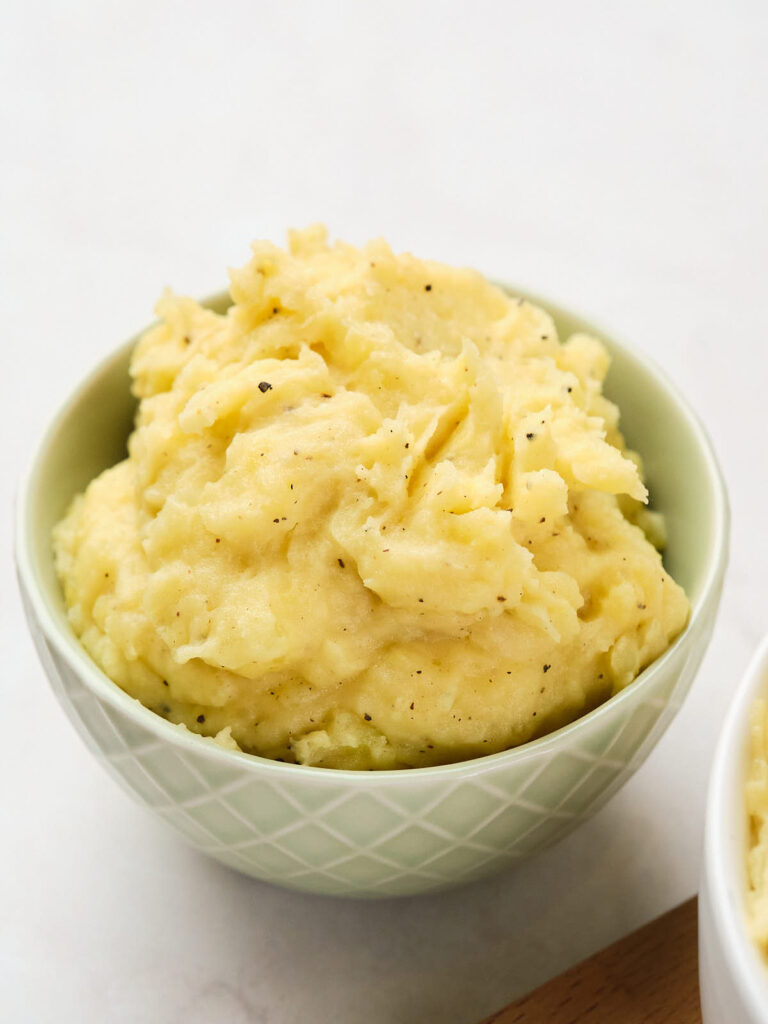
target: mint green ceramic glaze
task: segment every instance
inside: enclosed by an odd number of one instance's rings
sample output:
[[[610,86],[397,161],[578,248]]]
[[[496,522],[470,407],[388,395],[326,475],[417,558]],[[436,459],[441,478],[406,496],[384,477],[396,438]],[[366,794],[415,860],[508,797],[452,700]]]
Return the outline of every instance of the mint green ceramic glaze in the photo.
[[[134,410],[128,387],[127,365],[135,338],[97,368],[53,421],[20,493],[16,550],[20,584],[32,634],[54,692],[88,746],[119,782],[202,851],[249,875],[291,888],[329,894],[381,897],[440,890],[481,876],[542,850],[596,811],[641,764],[677,711],[692,681],[711,637],[727,559],[728,509],[722,477],[705,431],[680,394],[649,361],[592,325],[538,297],[527,296],[553,313],[561,338],[581,329],[602,338],[614,358],[605,391],[622,409],[621,425],[629,444],[642,454],[654,506],[665,513],[669,535],[666,565],[692,598],[691,623],[669,650],[620,694],[565,728],[516,749],[454,765],[394,772],[357,773],[284,764],[222,749],[161,719],[117,688],[87,656],[70,630],[52,560],[51,531],[71,500],[99,472],[122,457]],[[208,305],[225,309],[227,296],[218,295]]]

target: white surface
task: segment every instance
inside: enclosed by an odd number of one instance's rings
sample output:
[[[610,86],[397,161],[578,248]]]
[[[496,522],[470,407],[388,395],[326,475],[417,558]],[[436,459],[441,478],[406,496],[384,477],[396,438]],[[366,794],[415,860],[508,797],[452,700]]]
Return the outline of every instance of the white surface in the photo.
[[[757,697],[765,695],[768,684],[768,641],[766,637],[752,660],[732,702],[721,731],[714,756],[707,798],[703,868],[699,901],[699,960],[703,1024],[721,1024],[732,1021],[742,1024],[768,1024],[768,970],[763,956],[749,934],[745,903],[748,884],[745,849],[748,839],[745,787],[749,765],[750,712]]]
[[[161,285],[199,295],[220,287],[223,267],[244,262],[252,236],[282,238],[285,227],[324,218],[336,235],[358,241],[379,233],[418,254],[468,264],[550,295],[612,326],[664,364],[705,418],[725,466],[734,512],[732,566],[716,637],[682,714],[639,774],[597,817],[557,848],[515,872],[447,895],[375,905],[307,898],[252,883],[203,860],[122,795],[81,746],[48,693],[25,632],[5,544],[0,613],[6,664],[2,680],[5,739],[0,749],[0,1018],[10,1021],[208,1022],[472,1022],[693,893],[698,879],[706,776],[719,723],[749,655],[766,627],[766,407],[768,403],[768,135],[766,127],[768,8],[757,0],[712,4],[433,3],[100,3],[6,2],[0,43],[3,357],[2,531],[10,538],[12,484],[49,412],[98,357],[146,322]]]

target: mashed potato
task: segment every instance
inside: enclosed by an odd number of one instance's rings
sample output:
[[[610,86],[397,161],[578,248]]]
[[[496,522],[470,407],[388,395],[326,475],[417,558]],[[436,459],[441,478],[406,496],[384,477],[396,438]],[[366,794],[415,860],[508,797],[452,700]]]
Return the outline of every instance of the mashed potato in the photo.
[[[748,908],[752,934],[756,941],[768,952],[768,702],[764,699],[758,699],[752,709],[750,717],[750,759],[746,795],[746,800],[750,829],[748,863],[748,877],[749,881]]]
[[[360,249],[327,242],[322,228],[291,234],[289,251],[258,242],[248,265],[231,274],[232,307],[222,316],[169,293],[158,304],[159,322],[136,347],[131,370],[139,407],[127,459],[96,478],[54,532],[57,563],[73,627],[91,656],[121,688],[170,721],[270,758],[335,768],[380,769],[439,764],[492,753],[529,740],[572,720],[625,686],[666,648],[687,621],[688,602],[645,533],[660,539],[661,518],[642,509],[646,498],[637,456],[624,450],[616,409],[600,391],[610,361],[599,341],[582,334],[561,343],[550,315],[528,302],[510,297],[476,273],[394,254],[382,240]]]

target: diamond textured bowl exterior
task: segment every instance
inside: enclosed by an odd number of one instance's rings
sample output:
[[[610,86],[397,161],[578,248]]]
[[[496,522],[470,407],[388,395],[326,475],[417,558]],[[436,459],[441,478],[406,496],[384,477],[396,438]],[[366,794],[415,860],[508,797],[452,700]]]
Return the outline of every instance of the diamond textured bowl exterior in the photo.
[[[667,455],[639,447],[664,499],[659,503],[668,515],[671,568],[691,596],[693,612],[689,626],[668,651],[624,691],[569,726],[520,748],[455,765],[395,772],[346,772],[283,764],[221,748],[159,718],[113,685],[88,658],[69,629],[52,563],[49,531],[71,499],[99,470],[119,458],[132,414],[125,373],[129,346],[100,366],[55,420],[20,496],[17,549],[20,585],[33,638],[53,691],[81,736],[112,777],[201,851],[246,874],[291,888],[326,894],[386,897],[438,890],[488,874],[545,848],[597,810],[640,765],[679,708],[703,656],[713,628],[727,556],[727,504],[716,463],[700,426],[670,386],[644,363],[613,344],[614,358],[620,365],[613,392],[627,391],[626,405],[661,418],[660,438],[670,429],[689,430],[686,443],[669,442]],[[595,329],[545,302],[562,330]],[[675,481],[688,470],[691,495],[675,498]],[[697,508],[701,522],[690,522]]]
[[[567,742],[536,743],[526,756],[511,759],[501,755],[476,762],[471,770],[402,772],[398,777],[369,775],[349,781],[349,773],[316,772],[280,765],[266,773],[262,761],[217,751],[193,736],[191,744],[174,744],[94,694],[33,625],[36,646],[57,696],[78,731],[113,777],[202,851],[243,872],[293,888],[321,893],[390,896],[435,890],[484,875],[544,848],[594,812],[636,770],[673,716],[692,679],[705,647],[702,641],[677,647],[667,664],[637,700],[604,705],[604,713],[591,719],[588,728],[572,732]],[[700,623],[705,634],[712,622]]]

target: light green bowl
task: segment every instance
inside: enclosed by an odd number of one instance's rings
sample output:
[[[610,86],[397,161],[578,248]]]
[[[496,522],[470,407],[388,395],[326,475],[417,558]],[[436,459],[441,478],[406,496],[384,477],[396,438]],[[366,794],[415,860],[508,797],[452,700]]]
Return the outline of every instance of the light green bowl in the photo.
[[[51,531],[72,498],[100,471],[122,458],[134,411],[126,374],[133,340],[99,366],[54,419],[20,494],[16,555],[21,588],[33,638],[55,694],[87,745],[120,783],[202,851],[249,875],[291,888],[326,894],[384,897],[438,890],[488,874],[550,845],[598,809],[640,765],[675,715],[692,681],[711,636],[727,560],[728,511],[723,482],[707,435],[682,397],[656,368],[588,323],[530,295],[553,314],[561,337],[582,329],[603,338],[614,359],[605,391],[620,406],[627,442],[641,452],[654,505],[665,513],[669,537],[666,564],[692,600],[691,622],[672,647],[625,690],[579,720],[543,738],[508,751],[452,765],[410,770],[360,773],[285,764],[222,749],[167,722],[118,689],[89,658],[70,629],[52,559]],[[222,311],[230,300],[221,294],[207,304]]]

